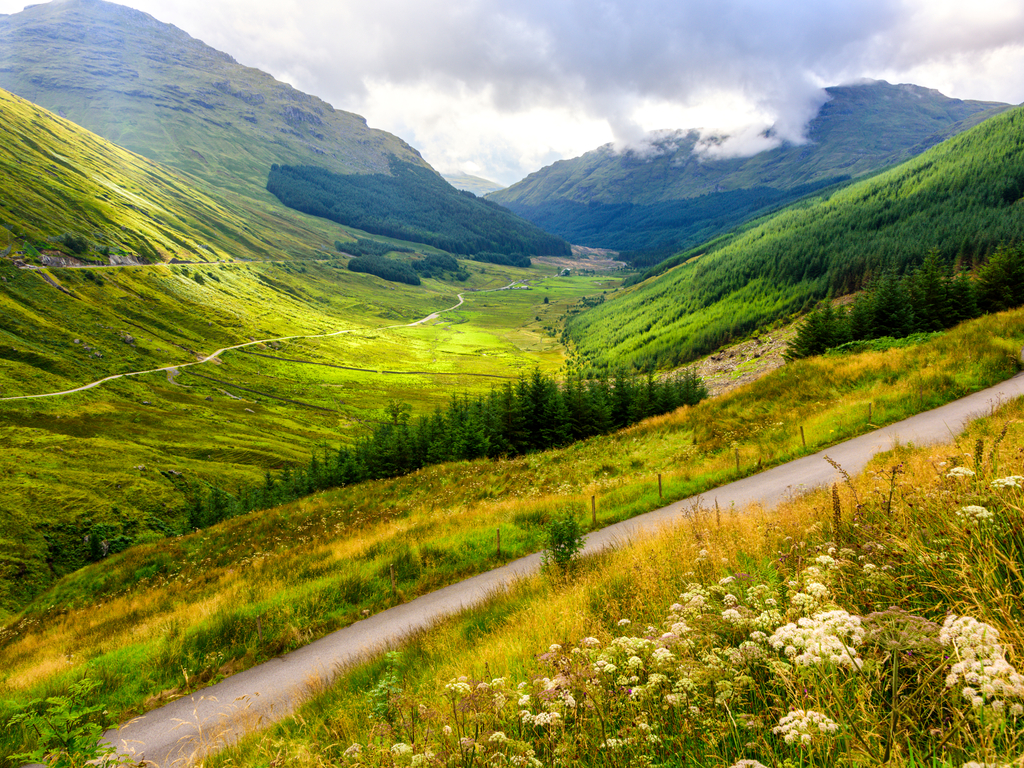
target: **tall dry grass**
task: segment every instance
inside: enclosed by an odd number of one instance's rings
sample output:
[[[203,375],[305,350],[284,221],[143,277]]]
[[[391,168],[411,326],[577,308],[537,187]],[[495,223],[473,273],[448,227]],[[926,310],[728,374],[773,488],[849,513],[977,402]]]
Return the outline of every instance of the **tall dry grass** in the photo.
[[[774,510],[695,511],[690,519],[622,549],[593,558],[570,581],[542,576],[528,579],[479,608],[412,639],[399,655],[354,669],[300,713],[301,718],[272,729],[206,762],[209,766],[266,764],[283,758],[297,765],[704,765],[890,765],[903,766],[1020,765],[1024,758],[1024,662],[1024,403],[1018,399],[947,445],[918,449],[900,447],[880,456],[857,478],[837,470],[835,485],[787,501]],[[378,682],[388,668],[401,681],[382,709]],[[986,659],[972,678],[954,665],[972,658]],[[980,635],[950,633],[969,625],[984,629]],[[829,653],[810,652],[831,642]]]

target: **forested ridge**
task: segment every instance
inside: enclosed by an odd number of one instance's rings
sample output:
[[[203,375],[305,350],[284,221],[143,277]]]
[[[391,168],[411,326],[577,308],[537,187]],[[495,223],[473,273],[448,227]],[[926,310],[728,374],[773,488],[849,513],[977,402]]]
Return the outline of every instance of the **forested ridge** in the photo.
[[[570,246],[562,238],[549,234],[498,205],[477,197],[471,193],[457,190],[430,169],[393,159],[390,174],[339,174],[314,166],[272,165],[266,188],[288,207],[375,234],[425,244],[455,254],[473,254],[479,252],[525,255],[570,255]]]
[[[576,244],[620,250],[622,259],[637,267],[651,266],[666,255],[663,251],[694,246],[754,216],[763,215],[767,209],[787,204],[823,188],[847,181],[849,177],[838,176],[820,182],[787,189],[760,187],[711,193],[691,198],[650,203],[618,203],[596,202],[582,203],[570,200],[553,200],[541,206],[533,206],[513,200],[506,203],[509,209],[548,231],[557,233]]]
[[[981,265],[1001,246],[1020,242],[1024,224],[1024,110],[1018,108],[995,117],[896,168],[816,200],[802,202],[731,238],[721,239],[687,255],[687,261],[566,322],[565,340],[575,346],[579,363],[586,370],[626,364],[642,369],[683,364],[738,338],[811,306],[827,295],[837,296],[858,290],[869,277],[889,270],[898,275],[918,264],[933,250],[942,264]]]

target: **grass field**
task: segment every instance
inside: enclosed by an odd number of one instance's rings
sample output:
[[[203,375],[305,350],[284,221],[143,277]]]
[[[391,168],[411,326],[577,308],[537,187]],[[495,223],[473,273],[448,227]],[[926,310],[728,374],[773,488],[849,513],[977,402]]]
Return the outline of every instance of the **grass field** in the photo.
[[[53,543],[87,535],[93,526],[106,526],[104,536],[146,537],[182,529],[183,482],[192,480],[234,491],[240,483],[261,483],[265,471],[308,462],[311,453],[348,442],[365,433],[392,398],[411,403],[415,413],[430,411],[454,393],[476,393],[538,367],[552,374],[562,365],[562,348],[536,318],[557,314],[584,294],[601,292],[616,281],[605,277],[552,278],[542,272],[472,264],[466,284],[429,280],[415,289],[350,272],[340,261],[48,270],[50,277],[74,295],[59,292],[32,271],[6,269],[8,292],[1,294],[0,350],[9,364],[0,368],[0,393],[5,396],[52,392],[76,387],[110,374],[195,362],[220,348],[259,339],[343,332],[335,336],[270,342],[229,351],[209,363],[114,380],[88,391],[52,398],[0,401],[0,429],[6,449],[0,457],[0,520],[2,564],[6,593],[0,600],[7,611],[20,605],[11,595],[33,594],[77,564]],[[459,309],[415,327],[398,327],[457,304],[459,291],[466,297]],[[526,279],[535,285],[528,289],[484,292]],[[12,577],[26,567],[34,575],[30,581]]]
[[[195,534],[146,543],[72,574],[37,599],[5,629],[0,652],[5,713],[32,696],[57,692],[85,674],[103,681],[102,695],[111,711],[123,716],[158,703],[162,691],[178,693],[302,644],[357,619],[364,610],[374,611],[542,547],[545,521],[566,504],[579,509],[597,496],[601,525],[623,519],[736,478],[735,452],[740,451],[742,475],[866,431],[868,402],[876,425],[889,423],[1006,378],[1018,368],[1017,352],[1024,343],[1021,310],[973,321],[916,347],[799,361],[729,395],[650,420],[618,434],[515,460],[450,464],[426,469],[408,477],[328,491],[276,509],[237,518]],[[399,594],[391,596],[389,570],[395,565]],[[494,534],[502,530],[502,557],[495,553]],[[656,475],[663,475],[664,500],[658,498]],[[256,619],[260,618],[264,643],[257,638]],[[807,448],[801,444],[799,426],[804,426]]]

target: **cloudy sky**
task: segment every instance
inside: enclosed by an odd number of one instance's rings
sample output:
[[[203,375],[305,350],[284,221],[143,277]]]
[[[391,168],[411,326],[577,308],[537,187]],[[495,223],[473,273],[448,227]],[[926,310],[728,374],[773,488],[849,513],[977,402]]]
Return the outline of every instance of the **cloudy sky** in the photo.
[[[250,66],[257,67],[407,140],[442,172],[466,171],[508,184],[560,158],[576,156],[608,142],[635,146],[651,130],[691,128],[751,137],[773,123],[779,136],[796,139],[823,99],[823,86],[870,78],[924,85],[957,97],[1024,103],[1024,2],[1017,0],[565,0],[129,0],[124,3],[171,23]],[[26,0],[0,0],[0,13],[17,13]]]

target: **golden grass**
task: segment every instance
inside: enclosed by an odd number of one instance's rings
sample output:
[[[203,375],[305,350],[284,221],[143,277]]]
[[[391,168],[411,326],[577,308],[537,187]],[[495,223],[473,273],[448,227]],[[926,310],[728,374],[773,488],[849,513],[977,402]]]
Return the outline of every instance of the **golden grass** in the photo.
[[[622,632],[616,622],[627,617],[642,636],[644,624],[659,626],[670,604],[689,581],[714,584],[723,575],[742,577],[751,569],[754,584],[770,578],[785,581],[842,539],[855,548],[872,541],[894,564],[922,556],[934,531],[950,537],[950,571],[925,584],[897,568],[890,592],[870,599],[897,604],[940,621],[946,613],[972,616],[996,626],[1018,669],[1024,659],[1024,621],[1020,615],[1021,582],[1011,591],[1001,587],[995,571],[1004,565],[1020,576],[1024,565],[1006,562],[998,538],[985,537],[957,522],[954,510],[965,502],[999,504],[1020,516],[1024,493],[1012,491],[997,498],[988,482],[995,477],[1024,473],[1024,399],[1005,404],[993,417],[973,425],[966,435],[949,444],[915,449],[900,446],[875,458],[864,472],[847,483],[836,473],[841,530],[835,530],[836,497],[832,488],[822,488],[788,499],[770,511],[754,507],[738,511],[695,510],[690,518],[587,561],[574,579],[567,581],[538,576],[522,580],[483,607],[452,618],[410,640],[404,652],[402,701],[409,707],[445,708],[445,684],[461,676],[482,680],[508,676],[514,681],[550,673],[536,660],[553,642],[571,648],[590,635],[605,643]],[[300,719],[255,736],[204,763],[209,766],[250,765],[284,753],[301,766],[334,765],[334,757],[351,742],[388,744],[403,739],[370,715],[366,691],[374,679],[373,663],[350,672],[298,714]],[[960,481],[945,475],[954,464],[973,466],[973,445],[981,438],[985,457],[979,480]],[[997,744],[995,737],[968,734],[962,748],[990,755]],[[839,586],[835,601],[849,605],[865,599],[853,581],[848,592]],[[892,765],[921,765],[897,743]],[[708,741],[708,764],[728,764],[728,755],[714,757],[715,745]],[[872,761],[855,746],[850,757],[856,765]],[[865,738],[883,742],[885,723]],[[945,591],[942,599],[930,595],[929,590]],[[863,701],[850,707],[862,711]]]

